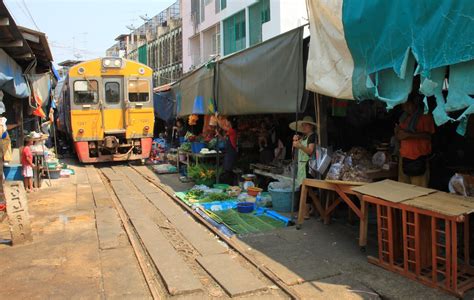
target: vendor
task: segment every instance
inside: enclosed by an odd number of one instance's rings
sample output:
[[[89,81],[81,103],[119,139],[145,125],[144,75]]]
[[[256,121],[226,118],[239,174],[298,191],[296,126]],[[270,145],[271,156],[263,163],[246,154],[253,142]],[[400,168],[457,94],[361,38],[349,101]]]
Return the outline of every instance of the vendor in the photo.
[[[183,141],[185,136],[186,136],[187,130],[184,125],[184,123],[182,119],[177,119],[174,126],[173,125],[172,135],[172,139],[173,141],[181,143]]]
[[[303,136],[298,135],[294,135],[293,140],[293,149],[297,149],[297,159],[298,163],[297,167],[296,186],[301,186],[305,178],[307,178],[307,165],[310,158],[315,152],[315,149],[317,141],[317,137],[315,132],[316,124],[311,116],[306,116],[300,121],[291,123],[289,127],[293,130],[303,134]],[[309,218],[312,209],[312,205],[307,205],[308,210],[305,214],[305,218]]]
[[[406,102],[402,106],[404,112],[401,116],[399,122],[395,128],[395,135],[400,144],[399,152],[400,156],[399,167],[399,181],[423,187],[427,187],[429,182],[429,170],[428,157],[432,152],[431,138],[435,131],[433,118],[431,114],[424,114],[423,102],[420,97],[415,98],[411,98]]]
[[[224,117],[220,117],[218,121],[219,126],[225,131],[225,136],[222,137],[225,139],[225,151],[223,163],[223,174],[221,175],[220,182],[229,184],[230,185],[234,185],[234,175],[233,170],[238,153],[237,148],[237,134],[235,122],[231,121]],[[216,133],[219,134],[218,130]]]
[[[48,135],[48,139],[46,140],[45,145],[46,147],[51,148],[53,145],[53,141],[51,132],[51,128],[53,124],[54,120],[54,110],[51,106],[48,116],[48,118],[44,120],[41,124],[41,132],[46,135]]]

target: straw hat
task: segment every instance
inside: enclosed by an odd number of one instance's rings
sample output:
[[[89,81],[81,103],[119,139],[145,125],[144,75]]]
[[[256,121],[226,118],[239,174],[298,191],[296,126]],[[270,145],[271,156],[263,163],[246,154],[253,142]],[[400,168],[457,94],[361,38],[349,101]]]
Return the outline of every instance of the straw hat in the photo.
[[[293,122],[289,124],[290,129],[295,130],[299,132],[302,132],[302,125],[306,123],[307,124],[314,125],[312,126],[317,127],[317,124],[316,124],[311,116],[305,116],[302,120],[295,122]],[[296,123],[298,123],[298,127],[296,130]]]

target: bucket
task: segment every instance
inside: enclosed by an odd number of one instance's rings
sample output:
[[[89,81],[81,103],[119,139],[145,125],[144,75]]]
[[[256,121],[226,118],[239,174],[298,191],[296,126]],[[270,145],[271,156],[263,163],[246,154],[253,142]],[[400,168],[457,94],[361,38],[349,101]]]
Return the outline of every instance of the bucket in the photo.
[[[60,177],[61,170],[49,170],[49,173],[50,179],[59,179]],[[47,176],[47,173],[46,174]]]
[[[204,143],[198,142],[194,142],[191,144],[192,152],[195,153],[200,153],[201,149],[203,149],[206,145]]]
[[[275,211],[282,212],[291,212],[291,208],[292,190],[291,188],[279,188],[272,186],[273,181],[269,186],[268,190],[271,196],[272,202],[272,206]]]

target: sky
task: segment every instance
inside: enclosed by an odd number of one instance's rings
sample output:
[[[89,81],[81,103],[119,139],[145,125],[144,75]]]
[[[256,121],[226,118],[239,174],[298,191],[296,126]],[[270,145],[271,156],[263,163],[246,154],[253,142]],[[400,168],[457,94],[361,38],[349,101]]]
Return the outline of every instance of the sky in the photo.
[[[157,14],[175,2],[175,0],[4,0],[5,4],[17,25],[44,32],[47,36],[55,64],[70,59],[85,60],[105,56],[105,50],[115,43],[115,38],[121,34],[131,32],[125,27],[129,25],[140,26],[145,22],[139,17],[145,15],[150,18]]]

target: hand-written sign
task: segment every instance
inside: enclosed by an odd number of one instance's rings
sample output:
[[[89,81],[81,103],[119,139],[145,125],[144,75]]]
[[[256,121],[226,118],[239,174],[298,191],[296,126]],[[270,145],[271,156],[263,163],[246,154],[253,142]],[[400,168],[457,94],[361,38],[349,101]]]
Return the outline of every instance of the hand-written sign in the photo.
[[[9,219],[11,235],[12,235],[12,244],[14,245],[21,244],[28,241],[32,241],[32,237],[30,220],[29,216],[28,211],[27,199],[25,191],[23,187],[20,183],[12,182],[6,183],[5,181],[4,192],[6,198],[7,208],[7,214]]]

